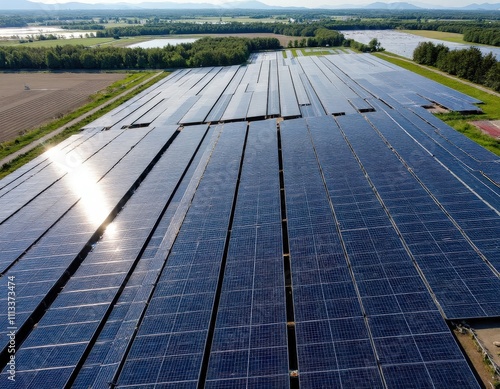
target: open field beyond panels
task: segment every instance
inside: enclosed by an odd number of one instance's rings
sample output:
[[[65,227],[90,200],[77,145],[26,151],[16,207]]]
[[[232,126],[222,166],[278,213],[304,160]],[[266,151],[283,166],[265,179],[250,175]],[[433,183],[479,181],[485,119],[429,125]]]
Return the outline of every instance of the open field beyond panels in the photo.
[[[126,73],[0,73],[0,80],[0,122],[0,142],[8,141],[29,130],[61,116],[86,103],[91,95],[105,88],[112,83],[125,77]]]

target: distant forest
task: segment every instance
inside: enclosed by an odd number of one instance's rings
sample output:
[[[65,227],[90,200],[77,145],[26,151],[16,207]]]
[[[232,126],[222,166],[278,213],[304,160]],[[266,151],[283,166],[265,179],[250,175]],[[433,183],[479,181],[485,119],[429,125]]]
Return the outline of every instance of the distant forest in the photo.
[[[129,10],[61,11],[51,14],[28,11],[15,13],[4,11],[0,18],[0,27],[23,27],[31,23],[40,23],[87,30],[96,30],[98,37],[186,34],[241,33],[273,33],[293,36],[312,37],[318,28],[324,28],[332,30],[375,29],[404,29],[427,30],[462,33],[465,41],[500,46],[500,11],[404,10],[300,10],[296,11],[284,10],[192,10],[187,15],[185,10]],[[234,18],[234,22],[221,24],[184,22],[183,18],[191,20],[197,17],[225,17]],[[127,26],[107,28],[102,24],[96,23],[96,19],[105,21],[128,17]],[[239,23],[237,18],[242,16],[255,21],[248,23]],[[272,19],[276,22],[269,23],[259,22],[264,18]],[[145,20],[145,24],[138,23]]]
[[[156,69],[190,67],[207,66],[224,66],[246,63],[252,51],[275,50],[282,48],[277,38],[255,38],[227,37],[217,38],[205,37],[194,42],[160,48],[134,48],[107,46],[91,48],[80,45],[64,45],[53,47],[0,46],[0,69],[47,69],[51,70],[94,69],[98,70],[125,69]],[[352,47],[363,52],[371,52],[383,50],[375,38],[367,45],[346,38],[341,33],[323,28],[316,29],[313,35],[290,43],[289,47],[333,47],[337,46]]]
[[[155,35],[200,34],[256,33],[272,33],[293,36],[309,37],[314,36],[316,30],[321,28],[338,31],[342,30],[393,29],[427,30],[460,33],[464,34],[464,40],[469,42],[500,46],[500,26],[486,28],[483,22],[437,22],[374,20],[352,20],[348,21],[323,21],[307,23],[295,23],[291,24],[279,23],[262,23],[258,22],[248,23],[242,23],[236,22],[224,24],[212,24],[184,23],[180,22],[149,24],[136,26],[115,27],[98,30],[95,35],[99,37]]]
[[[30,12],[3,12],[0,16],[0,27],[22,27],[30,23],[42,23],[70,29],[94,30],[97,37],[111,37],[117,39],[125,36],[201,34],[271,33],[297,37],[288,47],[344,46],[367,52],[382,50],[378,41],[374,40],[366,45],[347,39],[338,31],[357,29],[400,29],[429,30],[462,33],[465,41],[500,46],[500,11],[444,11],[332,10],[287,10],[277,16],[278,10],[190,10],[188,15],[184,10],[125,10],[97,11],[62,11],[53,14]],[[280,42],[274,38],[206,38],[191,43],[152,49],[109,47],[90,48],[79,45],[64,45],[53,47],[0,46],[0,69],[103,69],[156,69],[203,66],[224,66],[244,63],[252,51],[280,49]],[[484,55],[476,48],[452,51],[442,45],[423,43],[415,50],[414,59],[417,63],[434,66],[444,71],[489,87],[495,90],[500,91],[500,64],[492,54]],[[224,23],[192,22],[193,17],[235,17],[235,22]],[[237,17],[244,17],[255,21],[243,23],[238,22]],[[122,22],[120,26],[108,26],[109,21]]]
[[[147,49],[139,48],[102,47],[90,48],[80,45],[72,45],[56,46],[55,48],[37,47],[10,46],[0,47],[0,69],[48,69],[52,70],[65,69],[101,69],[105,70],[118,69],[157,69],[208,66],[220,66],[240,64],[245,62],[252,51],[265,50],[275,50],[280,48],[280,42],[275,38],[255,38],[251,39],[230,37],[224,38],[215,38],[205,37],[193,43],[185,43],[181,45]]]

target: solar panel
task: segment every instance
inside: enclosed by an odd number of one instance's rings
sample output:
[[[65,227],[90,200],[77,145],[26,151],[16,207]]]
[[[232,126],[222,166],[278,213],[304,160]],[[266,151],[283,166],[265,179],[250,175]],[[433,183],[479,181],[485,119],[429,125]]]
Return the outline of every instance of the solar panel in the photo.
[[[450,253],[447,257],[449,261],[453,261],[453,252],[469,250],[470,262],[484,267],[487,272],[486,266],[482,261],[470,248],[469,244],[461,237],[457,237],[453,244],[447,241],[439,242],[429,240],[429,236],[422,239],[421,233],[427,231],[432,234],[433,230],[429,225],[438,219],[443,223],[448,223],[448,230],[453,230],[452,223],[440,212],[436,204],[428,203],[423,208],[422,212],[428,212],[429,218],[425,217],[426,213],[419,213],[417,219],[412,219],[412,223],[420,220],[421,225],[420,232],[414,231],[403,234],[406,243],[418,262],[425,256],[441,253]],[[375,150],[368,146],[367,140],[378,142],[382,145],[381,141],[373,130],[364,124],[364,120],[360,117],[337,118],[341,126],[368,173],[379,170],[381,165],[384,160],[385,172],[389,173],[388,166],[397,166],[396,159],[389,148],[380,147]],[[453,304],[453,316],[450,313],[448,317],[456,317],[458,307],[453,303],[453,295],[464,303],[464,317],[469,317],[470,311],[466,305],[481,301],[465,287],[450,289],[442,283],[440,277],[433,277],[433,270],[422,269],[430,286],[436,294],[443,309],[446,314],[447,304]],[[400,192],[399,188],[385,185],[380,174],[372,174],[374,183],[382,199],[384,199],[387,192],[397,191],[400,197],[406,198],[405,192]],[[448,263],[443,271],[453,279],[462,280],[459,284],[464,285],[464,281],[455,272],[452,264]],[[377,128],[384,132],[390,132],[390,123],[384,121],[377,124]],[[409,192],[408,199],[410,203],[414,195],[425,196],[425,190],[422,186],[417,192]],[[393,172],[402,177],[409,174],[404,167],[395,168]],[[485,275],[488,284],[497,284],[499,280]],[[478,305],[475,315],[487,315],[483,308]],[[409,220],[407,215],[401,215],[404,217],[394,219],[398,224]],[[450,181],[443,177],[439,182],[439,186],[446,185]],[[359,136],[362,127],[366,128],[363,139]],[[393,206],[388,205],[388,211],[392,213]],[[413,171],[419,172],[419,167],[415,166]],[[396,137],[391,136],[390,140],[396,142]],[[428,170],[430,164],[420,165],[427,168]],[[440,173],[434,170],[434,177]],[[354,125],[356,126],[356,130],[352,131]],[[436,213],[430,213],[434,208]],[[442,174],[449,174],[445,170]],[[433,184],[438,185],[436,180]],[[415,184],[420,185],[416,180]],[[408,142],[413,142],[408,138]],[[394,143],[397,148],[398,143]],[[393,162],[389,162],[392,158]]]
[[[40,346],[46,342],[54,342],[51,338],[47,338],[44,324],[52,321],[53,314],[58,317],[62,309],[66,310],[70,307],[77,307],[91,304],[110,303],[124,279],[131,265],[130,261],[122,261],[119,266],[115,264],[111,273],[97,276],[93,273],[91,277],[81,277],[78,270],[71,279],[53,307],[45,316],[39,327],[28,338],[26,343]],[[165,197],[158,196],[158,192],[167,197],[174,188],[187,163],[206,130],[206,127],[201,127],[196,130],[192,129],[189,135],[180,134],[180,139],[161,162],[157,164],[157,168],[151,172],[141,189],[116,220],[119,225],[121,219],[130,217],[135,214],[136,205],[143,204],[145,200],[151,208],[154,203],[157,207],[157,216],[164,205]],[[59,330],[66,342],[88,342],[96,330],[104,312],[102,310],[100,316],[90,316],[87,312],[87,317],[79,325],[69,325],[67,330]],[[132,230],[135,238],[127,254],[130,259],[136,258],[154,223],[154,219],[150,225],[139,230]],[[110,250],[106,244],[115,240],[118,233],[122,236],[128,232],[125,230],[105,235],[84,263],[95,263],[95,258]],[[162,186],[158,187],[157,179],[165,176],[165,167],[171,170],[173,161],[181,162],[178,166],[177,173],[170,172],[172,180],[162,180]],[[76,365],[83,352],[65,355],[65,363]],[[37,369],[47,369],[52,365],[39,364]],[[47,284],[50,288],[54,281]],[[51,371],[55,374],[59,374],[56,370]],[[127,266],[120,270],[122,264]],[[147,196],[141,195],[144,190]],[[40,290],[39,282],[36,289]],[[111,260],[107,255],[107,261]],[[26,290],[21,294],[27,294]],[[143,222],[148,220],[143,218]]]
[[[181,301],[178,306],[176,313],[168,316],[162,315],[150,315],[149,308],[146,312],[146,318],[150,318],[151,324],[156,323],[160,320],[171,325],[163,330],[169,337],[187,334],[192,331],[204,331],[208,330],[211,314],[211,307],[217,283],[217,278],[206,278],[204,273],[193,273],[191,269],[205,263],[211,268],[217,268],[222,260],[224,241],[198,240],[196,244],[177,246],[177,242],[173,247],[165,269],[162,275],[168,275],[170,267],[178,262],[177,258],[185,253],[192,253],[191,266],[183,266],[179,273],[183,278],[178,281],[172,280],[159,280],[164,286],[155,290],[153,297],[181,295]],[[206,216],[206,221],[216,218],[226,223],[226,230],[230,214],[224,211],[231,205],[232,192],[227,190],[228,186],[235,183],[239,168],[238,160],[241,154],[246,127],[239,124],[225,126],[193,200],[193,209],[199,208]],[[197,379],[199,374],[204,342],[198,345],[192,344],[190,355],[185,356],[177,355],[175,350],[167,351],[161,360],[165,368],[160,371],[159,375],[148,375],[144,381],[151,383],[165,383],[183,380],[187,381]],[[129,378],[129,368],[133,371],[133,367],[125,365],[119,381],[122,385],[138,384],[133,378]],[[184,234],[190,234],[189,220],[198,216],[190,210],[186,216],[187,227],[183,227],[179,233],[180,243]],[[220,175],[220,169],[225,160],[232,154],[234,158],[233,163],[225,168],[225,175]],[[206,289],[206,303],[201,307],[192,306]],[[146,321],[140,327],[139,335],[147,333]],[[241,303],[245,297],[243,293],[236,297]],[[134,343],[130,351],[139,346]],[[220,230],[223,238],[227,232]],[[140,360],[147,358],[145,353]],[[216,199],[217,203],[210,199]],[[215,209],[209,209],[216,205]],[[156,332],[161,329],[157,327]],[[182,285],[182,289],[177,288]]]
[[[278,67],[279,85],[280,107],[280,112],[281,116],[285,118],[292,117],[296,117],[300,116],[300,112],[290,71],[288,67],[282,67]]]
[[[438,321],[435,328],[443,332],[436,335],[436,342],[444,342],[449,334],[435,306],[424,288],[421,280],[407,255],[402,250],[400,255],[389,255],[390,251],[403,248],[393,228],[388,226],[382,217],[379,229],[375,223],[369,229],[343,230],[341,235],[347,252],[351,259],[353,275],[356,281],[357,291],[362,298],[363,308],[368,315],[369,334],[373,339],[382,366],[394,364],[421,362],[420,358],[410,359],[422,354],[418,350],[426,347],[413,337],[409,326],[408,313],[428,312],[427,315],[434,314]],[[331,194],[338,185],[342,176],[347,175],[352,179],[365,176],[358,162],[331,118],[308,119],[308,124],[319,162],[325,166],[336,166],[338,160],[342,160],[343,169],[323,169],[325,184]],[[357,128],[353,138],[362,145],[366,144],[358,135],[362,124],[347,117],[338,119],[343,129],[349,125],[349,131],[344,130],[350,140],[351,129]],[[376,210],[383,210],[381,203],[370,202],[372,207],[357,207],[360,218],[368,218],[373,215],[384,215]],[[403,265],[405,278],[414,280],[414,293],[409,293],[412,284],[405,281],[398,282],[402,273],[394,272],[395,266],[390,263],[397,263],[398,267]],[[456,357],[461,353],[453,342],[446,347],[449,359]],[[331,199],[334,211],[339,223],[350,213],[336,212],[336,198],[333,194]],[[369,191],[361,197],[352,196],[352,204],[356,204],[359,199],[370,200]],[[414,352],[399,353],[402,342],[407,347],[413,346]],[[358,318],[359,328],[359,338],[362,338],[361,318]],[[395,236],[390,247],[385,243],[391,236]],[[424,351],[422,360],[433,360]],[[347,204],[347,195],[341,197],[342,204]],[[370,183],[365,179],[365,187],[370,188]],[[343,335],[342,330],[334,339]],[[401,291],[395,286],[402,285]],[[363,181],[358,181],[359,189]],[[363,134],[367,137],[368,128]],[[350,324],[351,331],[355,324]],[[334,148],[335,154],[329,151]],[[387,263],[387,271],[383,263]],[[413,278],[407,277],[413,273]],[[357,142],[352,144],[357,147]],[[344,205],[344,209],[350,209]]]
[[[283,250],[281,246],[281,221],[279,195],[279,175],[273,174],[278,167],[277,142],[276,126],[274,121],[265,121],[250,125],[232,231],[219,309],[215,329],[213,344],[208,366],[207,383],[222,385],[225,379],[231,377],[245,378],[260,377],[261,384],[265,386],[272,385],[278,375],[286,377],[288,373],[288,359],[284,302]],[[229,351],[237,356],[242,355],[241,371],[236,367],[228,370],[229,377],[225,376],[226,366],[224,360],[233,358]],[[270,318],[262,323],[263,312]],[[233,334],[238,334],[242,339],[233,339]],[[269,273],[270,266],[277,270]],[[251,220],[246,215],[254,215]],[[264,219],[260,216],[269,216]]]
[[[420,107],[430,103],[423,96],[456,109],[469,109],[478,101],[416,77],[369,55],[343,55],[283,60],[277,53],[258,53],[247,66],[186,69],[176,72],[95,122],[56,149],[58,158],[45,156],[0,182],[0,203],[4,220],[0,225],[0,286],[8,287],[8,275],[16,275],[18,342],[17,387],[40,387],[47,383],[83,388],[108,386],[181,388],[292,387],[298,382],[302,388],[479,387],[445,319],[490,318],[500,315],[498,270],[498,189],[494,184],[499,158],[477,146]],[[238,121],[209,127],[191,123]],[[93,174],[82,186],[83,167]],[[73,191],[71,178],[76,177],[81,191]],[[71,161],[72,171],[56,168]],[[95,186],[102,197],[86,193]],[[267,116],[280,116],[280,120],[263,120]],[[0,380],[9,376],[4,368]]]

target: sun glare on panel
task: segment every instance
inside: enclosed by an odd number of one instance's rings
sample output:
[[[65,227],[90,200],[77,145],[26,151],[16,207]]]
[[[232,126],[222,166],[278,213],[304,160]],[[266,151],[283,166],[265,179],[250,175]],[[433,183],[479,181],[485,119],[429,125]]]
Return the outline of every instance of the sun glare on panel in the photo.
[[[88,166],[84,165],[78,155],[74,153],[65,154],[57,150],[49,152],[49,157],[59,168],[63,169],[66,174],[63,180],[70,189],[79,199],[79,205],[85,212],[88,221],[97,227],[102,223],[109,213],[110,207],[106,194],[100,189],[97,183],[99,178],[95,174]],[[113,234],[113,228],[108,227],[106,231]]]

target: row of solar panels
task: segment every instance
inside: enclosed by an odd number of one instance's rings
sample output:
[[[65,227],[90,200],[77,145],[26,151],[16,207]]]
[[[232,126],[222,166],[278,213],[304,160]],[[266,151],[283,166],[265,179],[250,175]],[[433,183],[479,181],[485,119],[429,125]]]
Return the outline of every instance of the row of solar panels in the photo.
[[[20,371],[26,386],[37,387],[48,379],[63,383],[69,380],[84,387],[116,379],[120,386],[187,381],[197,383],[201,369],[205,367],[207,383],[219,388],[223,381],[234,378],[233,384],[288,382],[288,366],[282,258],[277,139],[274,120],[250,124],[234,215],[231,210],[247,128],[242,122],[211,129],[206,136],[206,126],[183,129],[89,254],[81,252],[92,230],[73,241],[73,230],[89,213],[72,214],[72,208],[36,245],[4,274],[15,274],[20,281],[19,327],[37,319],[34,310],[41,302],[50,306],[18,352]],[[420,172],[401,163],[375,130],[359,114],[337,118],[286,121],[281,124],[284,182],[294,297],[297,354],[301,383],[312,388],[336,378],[347,388],[359,380],[384,383],[399,388],[407,376],[401,373],[405,369],[419,372],[419,382],[437,385],[457,378],[463,386],[475,382],[429,294],[430,289],[448,318],[498,316],[499,280],[444,211],[449,204],[437,202]],[[203,147],[197,154],[202,167],[209,162],[194,193],[186,185],[183,196],[194,196],[176,235],[154,233],[175,188],[204,136]],[[53,288],[63,282],[65,287],[52,302]],[[77,268],[67,282],[60,279],[71,266]],[[403,344],[412,352],[393,354],[394,348]],[[436,161],[434,174],[450,175]],[[118,202],[111,189],[101,200]],[[122,162],[125,174],[134,176],[129,162]],[[153,254],[169,238],[169,250]],[[231,231],[227,256],[224,252],[231,217]],[[213,330],[213,339],[207,355],[207,335]],[[117,183],[128,181],[117,169]],[[151,143],[132,149],[144,153]],[[238,343],[246,332],[248,343]],[[138,366],[151,366],[141,374]],[[79,253],[84,263],[74,263]],[[402,153],[406,148],[398,145],[395,150]],[[177,211],[168,219],[172,225]],[[157,356],[148,350],[157,347]],[[111,213],[107,207],[101,218]],[[468,221],[478,220],[469,214]]]
[[[379,60],[375,57],[362,55],[352,56],[304,57],[300,59],[277,59],[276,54],[256,56],[255,63],[245,67],[213,68],[178,71],[168,78],[153,86],[143,93],[90,125],[83,141],[88,147],[86,152],[80,146],[77,153],[70,151],[78,142],[67,148],[61,146],[62,152],[52,154],[51,158],[40,164],[40,158],[21,169],[6,180],[0,189],[0,217],[3,222],[14,214],[29,201],[32,193],[41,193],[70,170],[74,170],[102,147],[115,138],[120,133],[89,135],[104,128],[118,129],[148,125],[159,126],[170,124],[223,120],[234,120],[279,115],[281,101],[281,116],[290,117],[302,116],[306,117],[322,115],[373,111],[372,102],[375,96],[391,106],[403,105],[415,110],[429,122],[434,119],[418,107],[428,105],[430,101],[423,98],[422,91],[432,95],[431,101],[439,101],[440,97],[468,104],[477,103],[478,101]],[[477,171],[495,182],[499,182],[497,163],[490,163],[488,167],[483,163]],[[58,172],[54,167],[46,170],[47,161],[60,164]],[[40,178],[37,182],[25,181],[36,172]],[[440,132],[449,130],[439,120],[437,126]],[[24,192],[18,188],[15,194],[9,192],[23,183]]]
[[[369,111],[374,109],[365,99],[375,96],[381,98],[394,97],[411,105],[430,105],[436,103],[455,111],[477,111],[476,100],[399,68],[387,65],[373,56],[334,55],[323,57],[302,57],[295,59],[284,59],[274,54],[256,57],[254,62],[244,67],[212,68],[203,68],[180,71],[138,98],[128,103],[89,125],[89,127],[104,127],[116,129],[149,125],[176,124],[186,125],[209,122],[222,122],[280,116],[285,118],[304,117],[329,114],[338,115]]]
[[[1,221],[2,285],[7,290],[8,275],[17,277],[18,387],[61,387],[70,382],[76,387],[100,387],[112,382],[131,387],[161,385],[176,387],[195,387],[200,380],[213,387],[287,387],[295,358],[301,387],[381,385],[404,388],[418,381],[420,387],[476,387],[475,380],[440,314],[449,318],[494,317],[500,313],[497,237],[500,226],[497,188],[485,175],[498,159],[417,107],[398,104],[388,96],[391,108],[373,98],[365,100],[378,112],[332,117],[284,120],[278,137],[275,120],[236,124],[188,126],[179,132],[176,125],[99,131],[97,126],[79,134],[2,181],[0,201],[17,202]],[[186,69],[163,81],[115,113],[137,111],[142,103],[152,105],[162,87],[190,90],[195,82],[184,78]],[[283,265],[284,241],[289,244],[291,265],[289,273]],[[285,282],[293,283],[292,309],[286,302]],[[296,328],[292,336],[286,327],[292,311]],[[279,147],[281,143],[284,182],[280,185]],[[211,69],[212,78],[232,68]],[[259,82],[262,68],[247,78]],[[282,211],[286,211],[287,230],[282,230]],[[9,326],[5,315],[1,320],[4,335]]]

